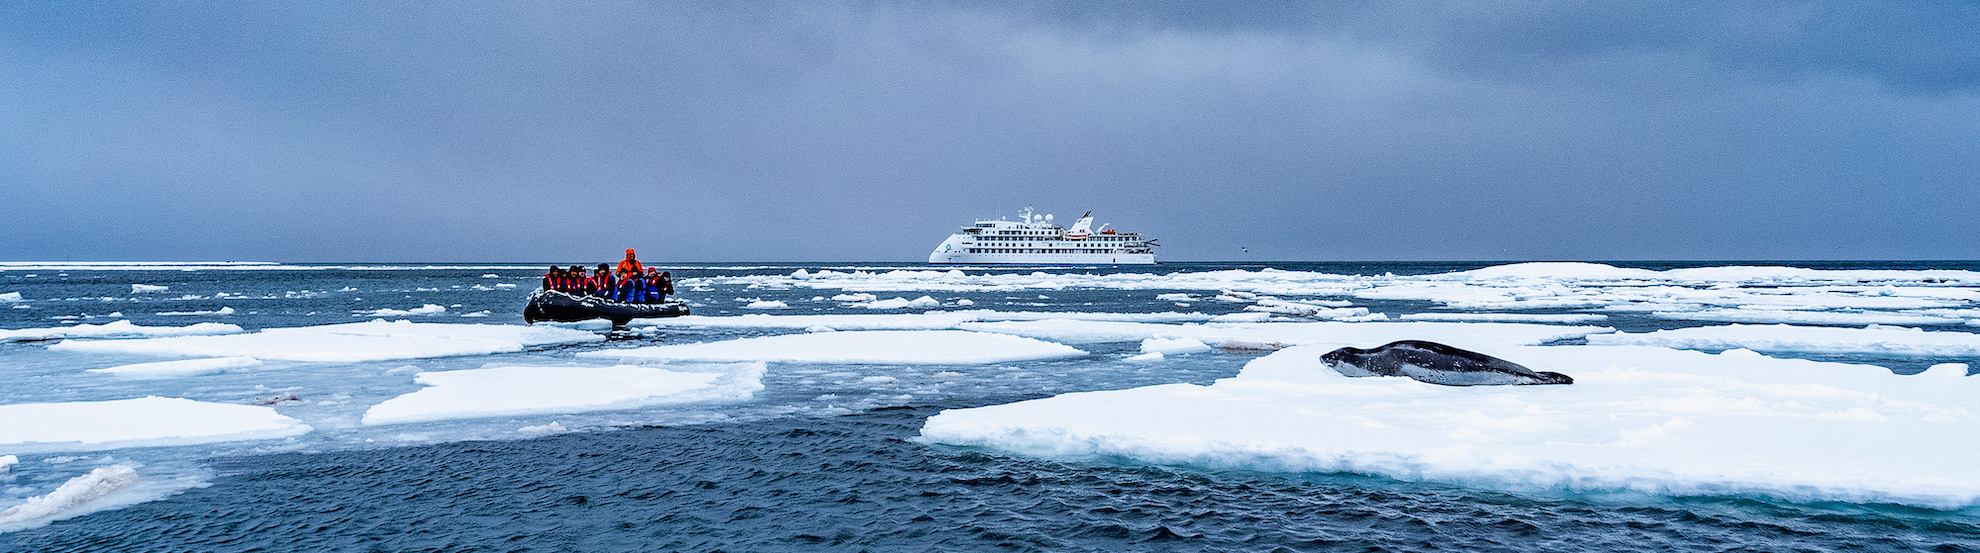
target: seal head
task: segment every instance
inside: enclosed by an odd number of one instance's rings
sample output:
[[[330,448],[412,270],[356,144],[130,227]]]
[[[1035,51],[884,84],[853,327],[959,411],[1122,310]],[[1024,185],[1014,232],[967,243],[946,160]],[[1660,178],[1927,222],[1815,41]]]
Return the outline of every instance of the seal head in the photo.
[[[1573,384],[1572,378],[1561,373],[1533,371],[1523,366],[1487,355],[1433,342],[1414,340],[1402,340],[1371,349],[1344,347],[1322,355],[1321,360],[1340,374],[1352,377],[1381,376],[1403,376],[1429,383],[1454,386],[1497,385]]]

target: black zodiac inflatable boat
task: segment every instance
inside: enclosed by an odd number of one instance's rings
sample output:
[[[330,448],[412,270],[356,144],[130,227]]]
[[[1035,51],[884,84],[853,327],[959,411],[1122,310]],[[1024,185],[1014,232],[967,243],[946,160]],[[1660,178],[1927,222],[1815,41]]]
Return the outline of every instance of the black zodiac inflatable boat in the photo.
[[[525,322],[533,324],[538,321],[572,322],[602,318],[608,319],[616,326],[623,326],[633,318],[647,318],[675,317],[690,314],[685,301],[673,300],[661,303],[629,303],[592,296],[574,294],[561,291],[539,289],[530,295],[523,314]]]

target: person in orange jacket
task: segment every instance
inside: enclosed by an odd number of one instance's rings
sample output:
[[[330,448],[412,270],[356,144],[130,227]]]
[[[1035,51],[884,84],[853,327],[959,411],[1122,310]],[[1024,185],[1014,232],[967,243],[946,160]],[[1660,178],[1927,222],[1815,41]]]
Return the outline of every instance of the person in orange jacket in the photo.
[[[641,263],[636,259],[635,250],[630,248],[626,250],[625,259],[619,262],[616,272],[619,278],[623,279],[629,276],[639,276],[643,274],[644,270]]]

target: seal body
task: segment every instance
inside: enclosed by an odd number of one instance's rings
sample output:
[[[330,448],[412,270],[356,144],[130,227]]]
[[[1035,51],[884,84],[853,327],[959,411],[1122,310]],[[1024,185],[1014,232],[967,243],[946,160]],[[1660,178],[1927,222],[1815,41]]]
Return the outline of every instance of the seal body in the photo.
[[[1403,376],[1429,383],[1454,386],[1497,385],[1572,384],[1572,378],[1559,373],[1534,371],[1517,364],[1483,354],[1432,342],[1413,340],[1402,340],[1371,349],[1344,347],[1322,355],[1321,360],[1342,375],[1353,377],[1378,376]]]

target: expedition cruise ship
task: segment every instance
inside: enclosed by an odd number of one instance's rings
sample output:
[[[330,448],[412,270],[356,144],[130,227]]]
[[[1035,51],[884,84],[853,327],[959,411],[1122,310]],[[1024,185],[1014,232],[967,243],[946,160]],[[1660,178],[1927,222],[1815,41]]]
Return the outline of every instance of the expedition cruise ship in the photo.
[[[934,250],[929,257],[930,264],[1155,264],[1153,247],[1160,245],[1153,239],[1145,239],[1138,233],[1120,232],[1102,227],[1096,230],[1091,228],[1092,218],[1090,210],[1067,230],[1053,224],[1051,215],[1034,215],[1032,207],[1025,207],[1020,213],[1021,221],[990,220],[964,226],[961,232],[951,236]]]

